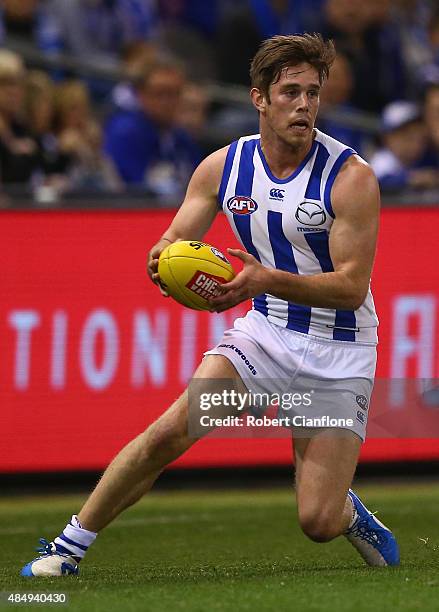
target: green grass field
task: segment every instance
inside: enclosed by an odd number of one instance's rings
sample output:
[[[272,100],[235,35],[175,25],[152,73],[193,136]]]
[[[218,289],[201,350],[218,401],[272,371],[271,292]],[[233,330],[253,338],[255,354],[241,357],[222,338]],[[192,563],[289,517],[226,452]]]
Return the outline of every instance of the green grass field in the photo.
[[[373,569],[366,567],[354,549],[343,538],[326,545],[312,543],[303,536],[297,525],[292,492],[285,490],[271,490],[232,492],[176,492],[154,493],[127,512],[101,534],[82,565],[80,577],[37,580],[18,577],[20,567],[31,559],[40,536],[51,538],[57,535],[71,514],[79,509],[82,498],[77,496],[0,498],[0,592],[65,591],[69,598],[68,606],[50,606],[81,611],[172,611],[177,610],[207,612],[211,610],[300,611],[390,611],[439,610],[439,484],[414,486],[403,485],[365,486],[357,489],[372,510],[379,509],[379,516],[394,529],[401,545],[402,563],[401,568]],[[12,605],[2,603],[0,609],[13,609]],[[38,604],[31,609],[49,609]],[[419,539],[428,539],[427,545]]]

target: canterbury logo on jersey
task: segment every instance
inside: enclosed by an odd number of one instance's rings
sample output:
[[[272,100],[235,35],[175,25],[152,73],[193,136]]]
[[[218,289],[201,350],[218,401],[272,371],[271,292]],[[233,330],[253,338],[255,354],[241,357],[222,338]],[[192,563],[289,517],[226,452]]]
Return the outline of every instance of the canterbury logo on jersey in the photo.
[[[258,209],[258,204],[251,198],[247,196],[234,196],[227,201],[227,207],[232,213],[240,215],[246,215],[254,213]]]
[[[283,189],[272,188],[270,191],[270,199],[279,200],[283,200],[284,198],[285,190]]]
[[[314,226],[318,226],[324,224],[326,220],[326,212],[320,204],[316,202],[304,201],[298,205],[295,215],[296,220],[301,223],[305,225]]]

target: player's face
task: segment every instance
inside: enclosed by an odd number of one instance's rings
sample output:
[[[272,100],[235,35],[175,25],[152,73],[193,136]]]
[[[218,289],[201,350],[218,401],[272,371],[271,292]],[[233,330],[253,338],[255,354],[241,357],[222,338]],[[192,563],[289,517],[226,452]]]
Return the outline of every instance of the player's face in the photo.
[[[279,79],[269,87],[270,101],[262,95],[260,99],[260,107],[261,129],[265,128],[274,133],[281,140],[292,147],[301,147],[309,142],[312,138],[313,130],[319,106],[320,85],[318,71],[308,64],[305,63],[283,69]]]

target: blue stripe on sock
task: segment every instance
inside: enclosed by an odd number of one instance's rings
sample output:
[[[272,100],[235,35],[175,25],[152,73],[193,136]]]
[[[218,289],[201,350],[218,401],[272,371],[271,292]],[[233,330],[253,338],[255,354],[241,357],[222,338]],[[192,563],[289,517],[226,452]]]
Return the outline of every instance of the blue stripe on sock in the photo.
[[[278,269],[297,274],[298,270],[292,246],[290,242],[286,237],[283,231],[282,224],[282,213],[268,210],[268,229],[270,242],[272,249],[276,267]],[[308,334],[311,315],[311,307],[300,305],[288,302],[288,319],[287,328]]]
[[[88,547],[78,543],[72,540],[66,536],[65,537],[64,533],[58,536],[58,537],[67,543],[72,545],[84,551],[88,551]]]
[[[57,543],[55,543],[57,552],[69,555],[70,556],[74,556],[71,550]]]

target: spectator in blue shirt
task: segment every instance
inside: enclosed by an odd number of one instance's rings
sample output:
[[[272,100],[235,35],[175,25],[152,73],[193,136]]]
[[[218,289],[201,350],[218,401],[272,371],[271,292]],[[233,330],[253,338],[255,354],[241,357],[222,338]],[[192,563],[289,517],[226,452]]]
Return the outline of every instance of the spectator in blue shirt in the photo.
[[[324,9],[326,21],[322,29],[323,37],[333,39],[337,48],[341,47],[349,57],[353,69],[354,83],[352,102],[357,108],[377,113],[387,104],[396,99],[405,97],[406,86],[404,65],[401,55],[401,43],[390,19],[389,2],[381,0],[327,0]]]
[[[62,42],[58,26],[54,17],[48,8],[47,4],[36,0],[27,0],[23,1],[11,0],[3,0],[0,4],[0,44],[7,47],[10,43],[20,44],[24,44],[26,48],[38,50],[46,53],[59,52],[62,48]]]
[[[392,103],[385,107],[382,116],[383,147],[376,152],[370,162],[373,169],[378,179],[383,192],[397,192],[406,189],[436,189],[439,185],[439,175],[435,161],[428,149],[427,130],[421,114],[421,109],[414,103],[401,100]]]
[[[224,82],[249,86],[248,74],[250,62],[262,41],[267,38],[277,35],[299,33],[305,31],[321,31],[323,20],[323,10],[326,0],[234,0],[228,1],[222,0],[217,13],[218,30],[216,40],[216,50],[219,79]]]
[[[424,117],[430,141],[430,153],[433,159],[435,166],[439,171],[439,81],[436,82],[428,83],[424,92]]]
[[[57,30],[62,49],[73,56],[86,61],[100,62],[104,65],[117,64],[120,50],[127,44],[134,41],[145,39],[151,36],[156,24],[155,0],[47,0],[46,7],[46,14],[50,15]]]
[[[185,84],[185,77],[177,65],[169,62],[157,62],[146,71],[137,91],[140,110],[118,111],[110,117],[105,129],[105,149],[113,160],[123,181],[128,185],[146,188],[151,193],[164,198],[175,198],[183,195],[190,177],[200,160],[199,148],[184,129],[177,127],[176,123],[182,91]]]
[[[224,4],[224,0],[209,0],[207,3],[206,0],[157,0],[157,11],[160,20],[164,22],[175,21],[187,26],[201,34],[209,40],[215,35],[221,10],[220,4]]]
[[[425,58],[424,65],[421,66],[417,76],[423,81],[422,86],[426,83],[439,82],[439,6],[436,6],[434,11],[431,13],[428,25],[427,32],[428,50]]]

